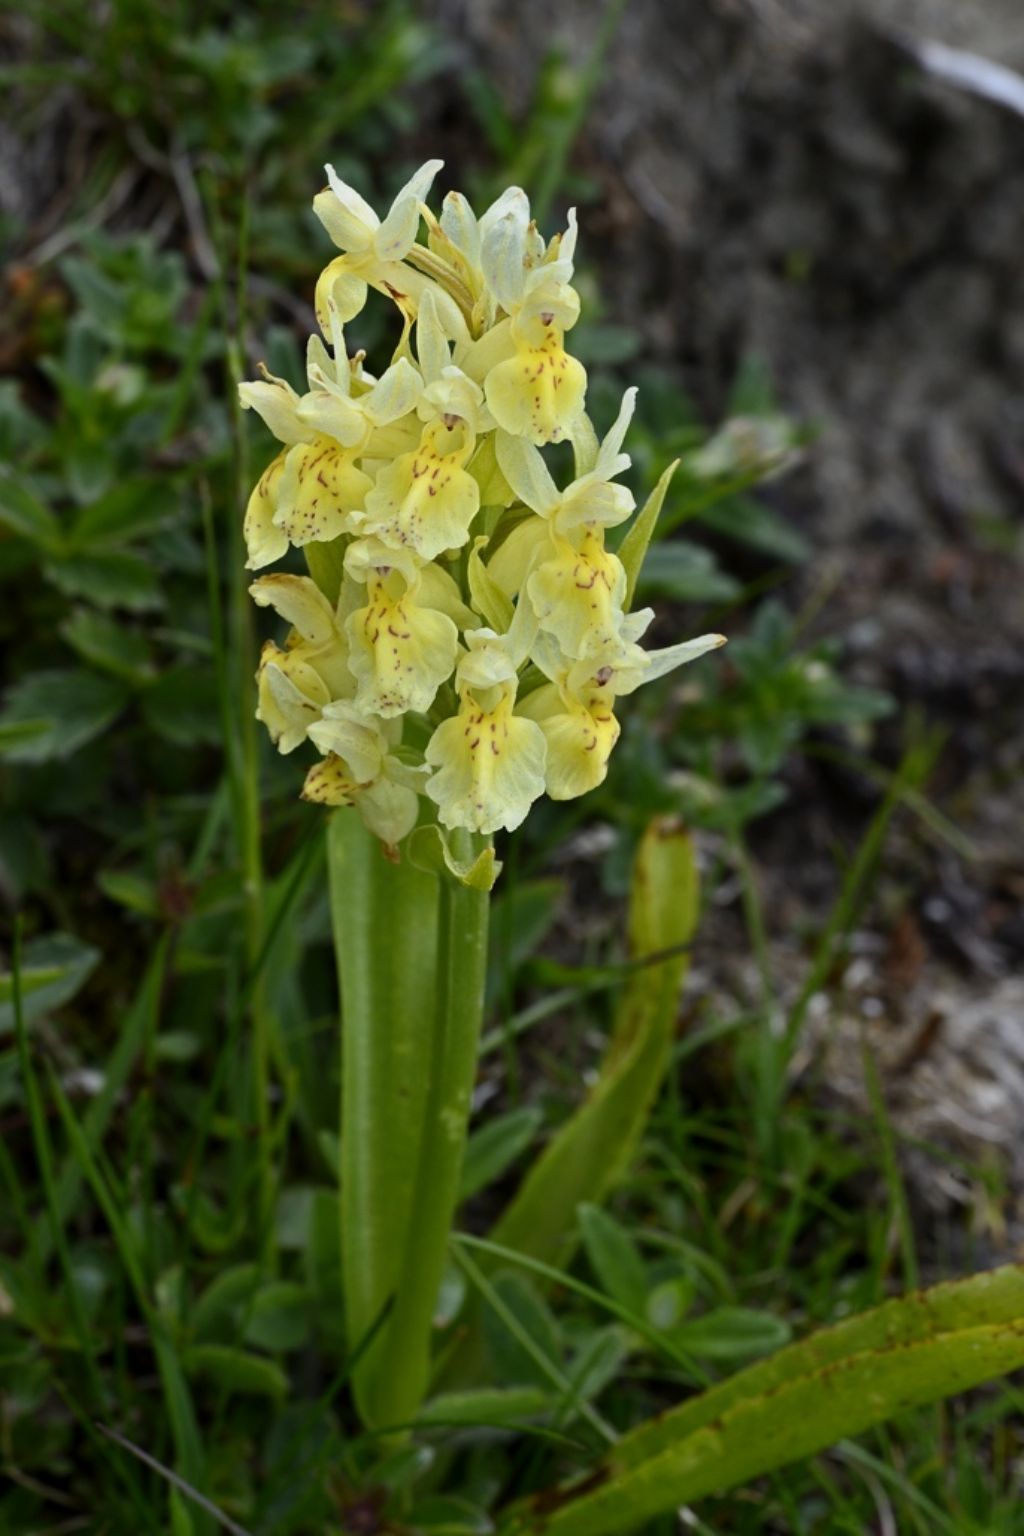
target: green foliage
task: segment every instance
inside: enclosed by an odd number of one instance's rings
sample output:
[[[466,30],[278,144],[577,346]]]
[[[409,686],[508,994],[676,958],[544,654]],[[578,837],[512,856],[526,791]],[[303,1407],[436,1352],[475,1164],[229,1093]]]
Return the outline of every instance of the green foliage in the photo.
[[[653,1516],[760,1475],[889,1417],[1024,1364],[1024,1271],[1015,1267],[908,1296],[779,1354],[766,1366],[756,1367],[623,1438],[587,1484],[552,1495],[541,1495],[519,1521],[514,1515],[504,1528],[562,1533],[566,1536],[617,1536]]]
[[[527,1175],[493,1232],[494,1241],[547,1262],[556,1262],[574,1247],[575,1210],[581,1202],[600,1200],[627,1168],[667,1065],[680,988],[697,919],[699,896],[692,844],[681,827],[658,821],[649,829],[640,846],[633,877],[629,924],[630,952],[633,966],[620,1000],[615,1027],[600,1077],[586,1103],[560,1130]]]

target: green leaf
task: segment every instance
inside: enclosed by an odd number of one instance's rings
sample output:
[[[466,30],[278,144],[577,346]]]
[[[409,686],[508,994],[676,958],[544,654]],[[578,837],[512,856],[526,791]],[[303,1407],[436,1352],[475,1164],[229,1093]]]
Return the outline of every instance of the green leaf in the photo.
[[[771,556],[792,563],[799,563],[809,558],[811,547],[808,541],[768,505],[751,497],[735,496],[705,508],[699,515],[700,521],[720,533],[758,549]]]
[[[485,620],[490,627],[500,634],[507,632],[512,622],[513,614],[513,603],[498,586],[483,563],[481,557],[481,547],[489,543],[486,536],[475,538],[467,563],[467,570],[472,606]]]
[[[662,1333],[670,1333],[684,1320],[693,1303],[695,1292],[695,1282],[687,1276],[679,1276],[660,1283],[652,1289],[646,1300],[644,1312],[648,1322]]]
[[[44,575],[64,594],[74,598],[86,598],[100,607],[121,608],[140,612],[162,607],[163,599],[158,576],[152,565],[141,556],[128,551],[114,550],[102,553],[80,553],[64,558],[51,560],[44,566]]]
[[[545,1411],[551,1405],[551,1389],[530,1386],[501,1388],[490,1388],[444,1393],[433,1398],[422,1407],[417,1417],[417,1424],[425,1426],[480,1426],[512,1424],[531,1418]]]
[[[17,731],[5,744],[0,739],[0,752],[13,762],[34,763],[66,758],[107,728],[127,704],[129,696],[121,682],[82,669],[36,673],[23,678],[10,689],[0,719],[0,732],[10,727],[32,727],[32,732],[19,739]]]
[[[548,1491],[509,1510],[501,1529],[509,1536],[527,1530],[540,1536],[618,1536],[676,1508],[741,1485],[915,1407],[933,1402],[1024,1366],[1024,1266],[1009,1267],[908,1295],[795,1344],[624,1436],[609,1456],[576,1485]]]
[[[698,1358],[717,1360],[736,1360],[773,1352],[789,1342],[791,1330],[785,1322],[767,1313],[741,1307],[721,1307],[683,1323],[672,1331],[673,1341]]]
[[[91,609],[77,609],[61,626],[61,634],[84,661],[133,683],[145,682],[152,674],[152,654],[146,639],[140,634]]]
[[[350,539],[343,535],[325,543],[315,542],[305,545],[303,550],[309,574],[332,605],[337,605],[344,573],[344,554]]]
[[[448,1328],[459,1315],[465,1302],[467,1291],[467,1279],[463,1270],[449,1258],[446,1262],[438,1289],[433,1315],[433,1326],[439,1330]]]
[[[418,870],[408,857],[393,865],[358,820],[342,811],[330,817],[328,840],[333,925],[342,1000],[342,1112],[341,1247],[347,1332],[353,1348],[359,1348],[375,1327],[378,1331],[354,1368],[354,1388],[365,1423],[393,1423],[411,1415],[407,1401],[391,1413],[396,1383],[387,1376],[388,1325],[379,1322],[402,1280],[422,1152],[433,1047],[430,1014],[434,993],[440,881]],[[433,1307],[439,1273],[428,1302]],[[386,1033],[379,1028],[381,1018],[389,1020]]]
[[[0,755],[12,757],[29,743],[46,737],[50,728],[48,721],[36,718],[22,721],[0,720]]]
[[[692,844],[684,830],[673,820],[660,819],[650,824],[641,841],[634,867],[629,916],[629,949],[633,961],[659,955],[654,963],[634,966],[624,984],[617,1010],[615,1028],[599,1077],[587,1100],[558,1133],[529,1170],[511,1204],[490,1235],[495,1243],[563,1268],[576,1242],[576,1211],[581,1202],[599,1203],[629,1165],[669,1060],[683,976],[698,914],[698,880]]]
[[[47,423],[24,405],[20,382],[13,377],[0,381],[0,460],[12,462],[16,456],[33,454],[48,438],[51,429]]]
[[[310,1327],[310,1296],[305,1287],[294,1282],[280,1281],[265,1285],[254,1297],[244,1337],[246,1342],[271,1352],[284,1352],[300,1348],[308,1338]]]
[[[109,440],[89,438],[72,443],[64,467],[66,484],[72,498],[80,505],[93,501],[107,490],[115,476],[116,467]]]
[[[460,1199],[467,1199],[498,1179],[532,1142],[543,1120],[542,1111],[535,1107],[525,1106],[493,1120],[472,1134],[468,1141],[464,1155],[460,1186]]]
[[[0,465],[0,524],[50,554],[61,548],[63,540],[60,522],[49,508],[42,503],[9,466]]]
[[[469,472],[477,482],[480,490],[480,504],[483,508],[498,506],[507,507],[516,499],[498,464],[493,433],[481,438],[467,466]]]
[[[224,1333],[235,1331],[239,1320],[251,1304],[251,1300],[261,1281],[260,1267],[254,1263],[246,1263],[223,1270],[210,1283],[191,1307],[188,1318],[193,1335],[199,1340],[223,1337]]]
[[[105,896],[128,910],[150,918],[158,918],[161,914],[160,900],[155,883],[128,871],[100,870],[96,876],[96,883]]]
[[[625,568],[627,579],[624,607],[630,608],[642,566],[658,520],[666,494],[679,463],[678,459],[671,463],[662,474],[643,507],[631,525],[618,551],[618,556]]]
[[[190,746],[199,743],[220,743],[222,731],[216,676],[212,668],[183,665],[165,670],[141,696],[141,708],[144,719],[157,734],[176,745]]]
[[[155,1040],[153,1047],[156,1060],[160,1062],[170,1062],[182,1064],[195,1060],[203,1048],[203,1041],[196,1033],[184,1030],[160,1031]]]
[[[488,1536],[495,1528],[486,1512],[461,1497],[446,1495],[432,1495],[417,1502],[410,1511],[409,1520],[412,1529],[427,1536]]]
[[[638,1249],[630,1234],[611,1216],[595,1205],[583,1203],[578,1212],[581,1236],[587,1256],[597,1278],[607,1294],[634,1313],[644,1314],[648,1288],[646,1269]]]
[[[669,539],[658,541],[654,547],[655,557],[645,563],[640,575],[638,589],[642,595],[659,594],[681,602],[727,602],[735,598],[741,589],[739,582],[720,569],[713,553],[689,541]]]
[[[630,1352],[630,1341],[627,1332],[621,1325],[615,1324],[594,1331],[576,1353],[566,1373],[572,1383],[578,1401],[588,1402],[597,1397],[618,1375]]]
[[[415,828],[407,840],[406,851],[409,862],[419,871],[454,881],[470,890],[485,893],[492,889],[501,871],[502,865],[495,857],[493,846],[489,843],[478,852],[464,858],[453,852],[449,834],[438,825],[432,823]]]
[[[86,982],[101,958],[100,951],[67,934],[55,933],[28,941],[23,947],[20,971],[22,1003],[25,1020],[29,1023],[69,1002]],[[10,1032],[14,1024],[13,1001],[13,979],[9,972],[0,974],[0,1035]]]
[[[288,1393],[288,1378],[280,1367],[268,1359],[241,1349],[215,1344],[204,1344],[193,1347],[186,1352],[184,1363],[189,1374],[204,1376],[225,1393],[264,1396],[279,1400]]]
[[[534,1384],[550,1387],[550,1376],[542,1367],[536,1357],[536,1352],[558,1367],[563,1357],[558,1326],[553,1314],[531,1282],[517,1272],[501,1271],[493,1278],[493,1289],[502,1306],[511,1315],[519,1329],[533,1344],[533,1352],[510,1329],[506,1320],[487,1304],[484,1310],[484,1332],[494,1364],[496,1379],[510,1385]]]
[[[127,542],[172,524],[179,515],[179,500],[172,483],[167,477],[140,477],[124,480],[82,509],[71,530],[71,541],[77,551]]]

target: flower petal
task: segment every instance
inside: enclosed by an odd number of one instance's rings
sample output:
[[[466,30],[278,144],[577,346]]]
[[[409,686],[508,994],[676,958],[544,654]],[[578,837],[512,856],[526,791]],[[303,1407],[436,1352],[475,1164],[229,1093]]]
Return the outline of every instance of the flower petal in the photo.
[[[536,564],[526,583],[526,590],[541,628],[555,635],[567,657],[579,658],[605,647],[614,647],[618,639],[626,580],[621,561],[605,549],[600,532],[587,527],[577,546],[565,538],[556,539],[555,553]]]
[[[341,322],[346,323],[360,314],[365,305],[368,293],[368,282],[354,268],[359,259],[343,255],[332,260],[319,276],[315,291],[314,306],[317,322],[324,334],[329,336],[332,305]]]
[[[377,214],[357,191],[339,178],[331,165],[325,167],[329,185],[314,198],[313,209],[332,240],[344,252],[361,253],[370,249],[381,222]]]
[[[359,788],[346,762],[341,758],[332,754],[312,766],[307,774],[301,793],[301,798],[309,802],[334,806],[350,806],[354,804]]]
[[[448,339],[441,325],[433,290],[427,289],[420,300],[416,323],[416,350],[423,378],[431,383],[440,377],[443,371],[451,363],[451,353]]]
[[[628,455],[622,454],[622,446],[635,410],[637,387],[631,386],[624,393],[616,420],[601,443],[595,468],[598,475],[607,480],[629,468],[631,461]]]
[[[503,697],[496,708],[488,713],[468,693],[458,714],[440,723],[428,744],[425,759],[436,769],[425,790],[438,806],[439,819],[447,828],[460,827],[487,833],[503,828],[511,832],[523,822],[534,800],[543,792],[546,748],[543,732],[536,723],[511,713],[511,700]]]
[[[271,607],[296,630],[303,640],[315,646],[327,644],[337,636],[334,610],[312,578],[282,573],[276,573],[259,578],[249,586],[249,593],[260,607]]]
[[[521,706],[522,713],[539,723],[547,744],[546,791],[555,800],[568,800],[587,793],[605,780],[610,756],[621,731],[608,698],[598,691],[586,699],[574,699],[564,695],[552,683],[528,696]]]
[[[527,230],[529,222],[529,206],[523,193],[519,200],[511,198],[505,211],[498,217],[491,219],[488,212],[481,224],[481,266],[487,286],[497,301],[507,312],[511,312],[522,298],[524,289]]]
[[[283,449],[271,462],[262,473],[249,498],[243,522],[243,532],[248,554],[247,567],[255,571],[280,559],[288,549],[288,536],[273,523],[274,515],[288,451]]]
[[[322,708],[330,699],[329,690],[318,673],[297,650],[284,651],[269,642],[263,649],[258,674],[258,703],[256,718],[264,723],[273,742],[282,754],[291,753],[306,739],[309,729],[320,717]]]
[[[376,234],[375,248],[378,258],[383,261],[399,261],[403,259],[415,241],[420,219],[420,204],[425,198],[435,177],[445,162],[436,158],[427,162],[418,169],[397,195],[388,213]]]
[[[398,362],[389,367],[366,395],[361,398],[360,405],[367,418],[377,427],[385,426],[413,410],[423,389],[423,381],[418,371],[403,357]]]
[[[351,454],[330,438],[320,436],[307,445],[300,445],[290,450],[281,481],[274,522],[294,546],[300,547],[311,542],[328,542],[352,528],[352,512],[359,510],[372,484],[369,476],[355,466]]]
[[[531,442],[499,429],[496,435],[495,444],[498,463],[510,487],[520,501],[541,517],[547,517],[559,504],[560,494],[540,452]]]
[[[238,393],[243,409],[255,409],[280,442],[290,445],[310,440],[311,431],[297,416],[299,397],[287,381],[268,375],[263,381],[251,381],[238,384]]]
[[[410,711],[428,711],[441,684],[453,674],[458,650],[458,632],[455,624],[447,615],[417,603],[415,591],[401,590],[397,597],[390,588],[404,589],[404,580],[396,573],[388,578],[372,577],[368,583],[370,603],[352,614],[345,624],[350,643],[349,666],[357,681],[356,704],[366,711],[386,718]]]
[[[441,229],[473,267],[478,267],[480,259],[480,237],[478,221],[468,200],[459,192],[450,191],[443,200],[440,222]]]
[[[520,342],[513,357],[492,368],[485,380],[485,393],[488,405],[499,426],[514,436],[524,437],[536,445],[559,441],[566,436],[574,419],[583,408],[587,383],[586,373],[581,363],[564,352],[560,330],[550,327],[541,345],[531,346]]]
[[[469,528],[480,506],[480,493],[476,480],[463,468],[474,443],[463,428],[449,430],[439,421],[425,428],[418,449],[395,460],[379,472],[373,488],[366,496],[366,515],[362,531],[377,534],[387,542],[411,547],[420,557],[429,560],[468,541]]]
[[[309,728],[310,738],[321,753],[334,755],[344,760],[351,775],[357,783],[370,783],[382,773],[388,746],[379,723],[365,717],[353,703],[346,701],[332,701],[324,707],[322,718]]]
[[[398,783],[387,774],[360,791],[355,802],[358,813],[369,831],[389,847],[395,847],[414,827],[418,818],[419,802],[418,795],[407,786]]]

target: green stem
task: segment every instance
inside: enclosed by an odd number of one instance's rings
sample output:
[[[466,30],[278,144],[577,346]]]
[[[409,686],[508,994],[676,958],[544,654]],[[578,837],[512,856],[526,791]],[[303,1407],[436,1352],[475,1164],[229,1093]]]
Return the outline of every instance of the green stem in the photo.
[[[349,810],[332,818],[328,842],[332,912],[342,1000],[342,1099],[341,1166],[342,1268],[348,1343],[353,1351],[386,1312],[387,1316],[354,1373],[355,1394],[362,1418],[373,1429],[403,1423],[412,1419],[428,1387],[433,1320],[456,1202],[482,1020],[489,897],[450,879],[420,872],[405,858],[395,865]]]
[[[428,1095],[417,1184],[406,1243],[403,1283],[399,1286],[387,1339],[397,1391],[392,1413],[395,1422],[406,1422],[419,1406],[428,1386],[432,1327],[456,1205],[481,1034],[486,974],[489,895],[442,877],[440,887],[436,993]]]

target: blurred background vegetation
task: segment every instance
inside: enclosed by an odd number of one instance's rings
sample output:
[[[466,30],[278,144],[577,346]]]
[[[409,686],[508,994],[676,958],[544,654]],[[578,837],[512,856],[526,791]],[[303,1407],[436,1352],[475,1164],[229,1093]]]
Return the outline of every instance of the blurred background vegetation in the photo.
[[[632,1178],[588,1228],[579,1275],[667,1332],[711,1377],[904,1285],[1014,1256],[1021,1236],[1024,993],[1013,972],[1024,945],[1021,862],[1020,384],[1019,233],[999,212],[1019,185],[1020,121],[928,79],[871,8],[636,4],[499,7],[309,0],[298,6],[41,1],[1,12],[0,622],[7,686],[0,708],[0,915],[8,958],[0,989],[0,1531],[204,1531],[204,1516],[99,1425],[169,1465],[190,1433],[204,1492],[247,1532],[486,1532],[494,1504],[584,1460],[593,1429],[570,1405],[542,1435],[473,1424],[426,1429],[400,1453],[359,1436],[347,1404],[337,1292],[335,995],[318,810],[298,804],[296,767],[269,752],[252,725],[255,643],[242,566],[239,511],[269,447],[235,407],[235,385],[258,361],[297,379],[315,278],[331,251],[309,208],[326,160],[379,204],[430,154],[476,203],[518,180],[552,228],[570,202],[580,207],[584,320],[572,335],[603,427],[626,380],[641,385],[632,484],[639,495],[682,455],[640,594],[657,607],[657,639],[723,628],[729,651],[632,700],[608,783],[581,804],[540,806],[507,848],[491,943],[491,1024],[465,1181],[467,1229],[484,1231],[523,1158],[565,1117],[598,1059],[622,972],[624,899],[632,850],[652,814],[679,815],[698,835],[705,905],[672,1073]],[[1020,1532],[1021,1395],[1012,1385],[868,1437],[692,1515],[691,1529],[737,1532]],[[555,1312],[520,1276],[503,1293],[519,1324],[614,1426],[671,1402],[688,1383],[677,1365],[572,1293]],[[962,45],[1024,47],[1009,10],[932,5],[926,19]],[[534,1388],[551,1383],[497,1323],[489,1331],[498,1379]],[[14,1030],[10,957],[19,913],[27,1038]],[[269,1040],[270,1100],[259,1101],[252,1041]],[[389,340],[374,311],[352,328],[371,353]],[[441,1325],[461,1297],[455,1270]]]

